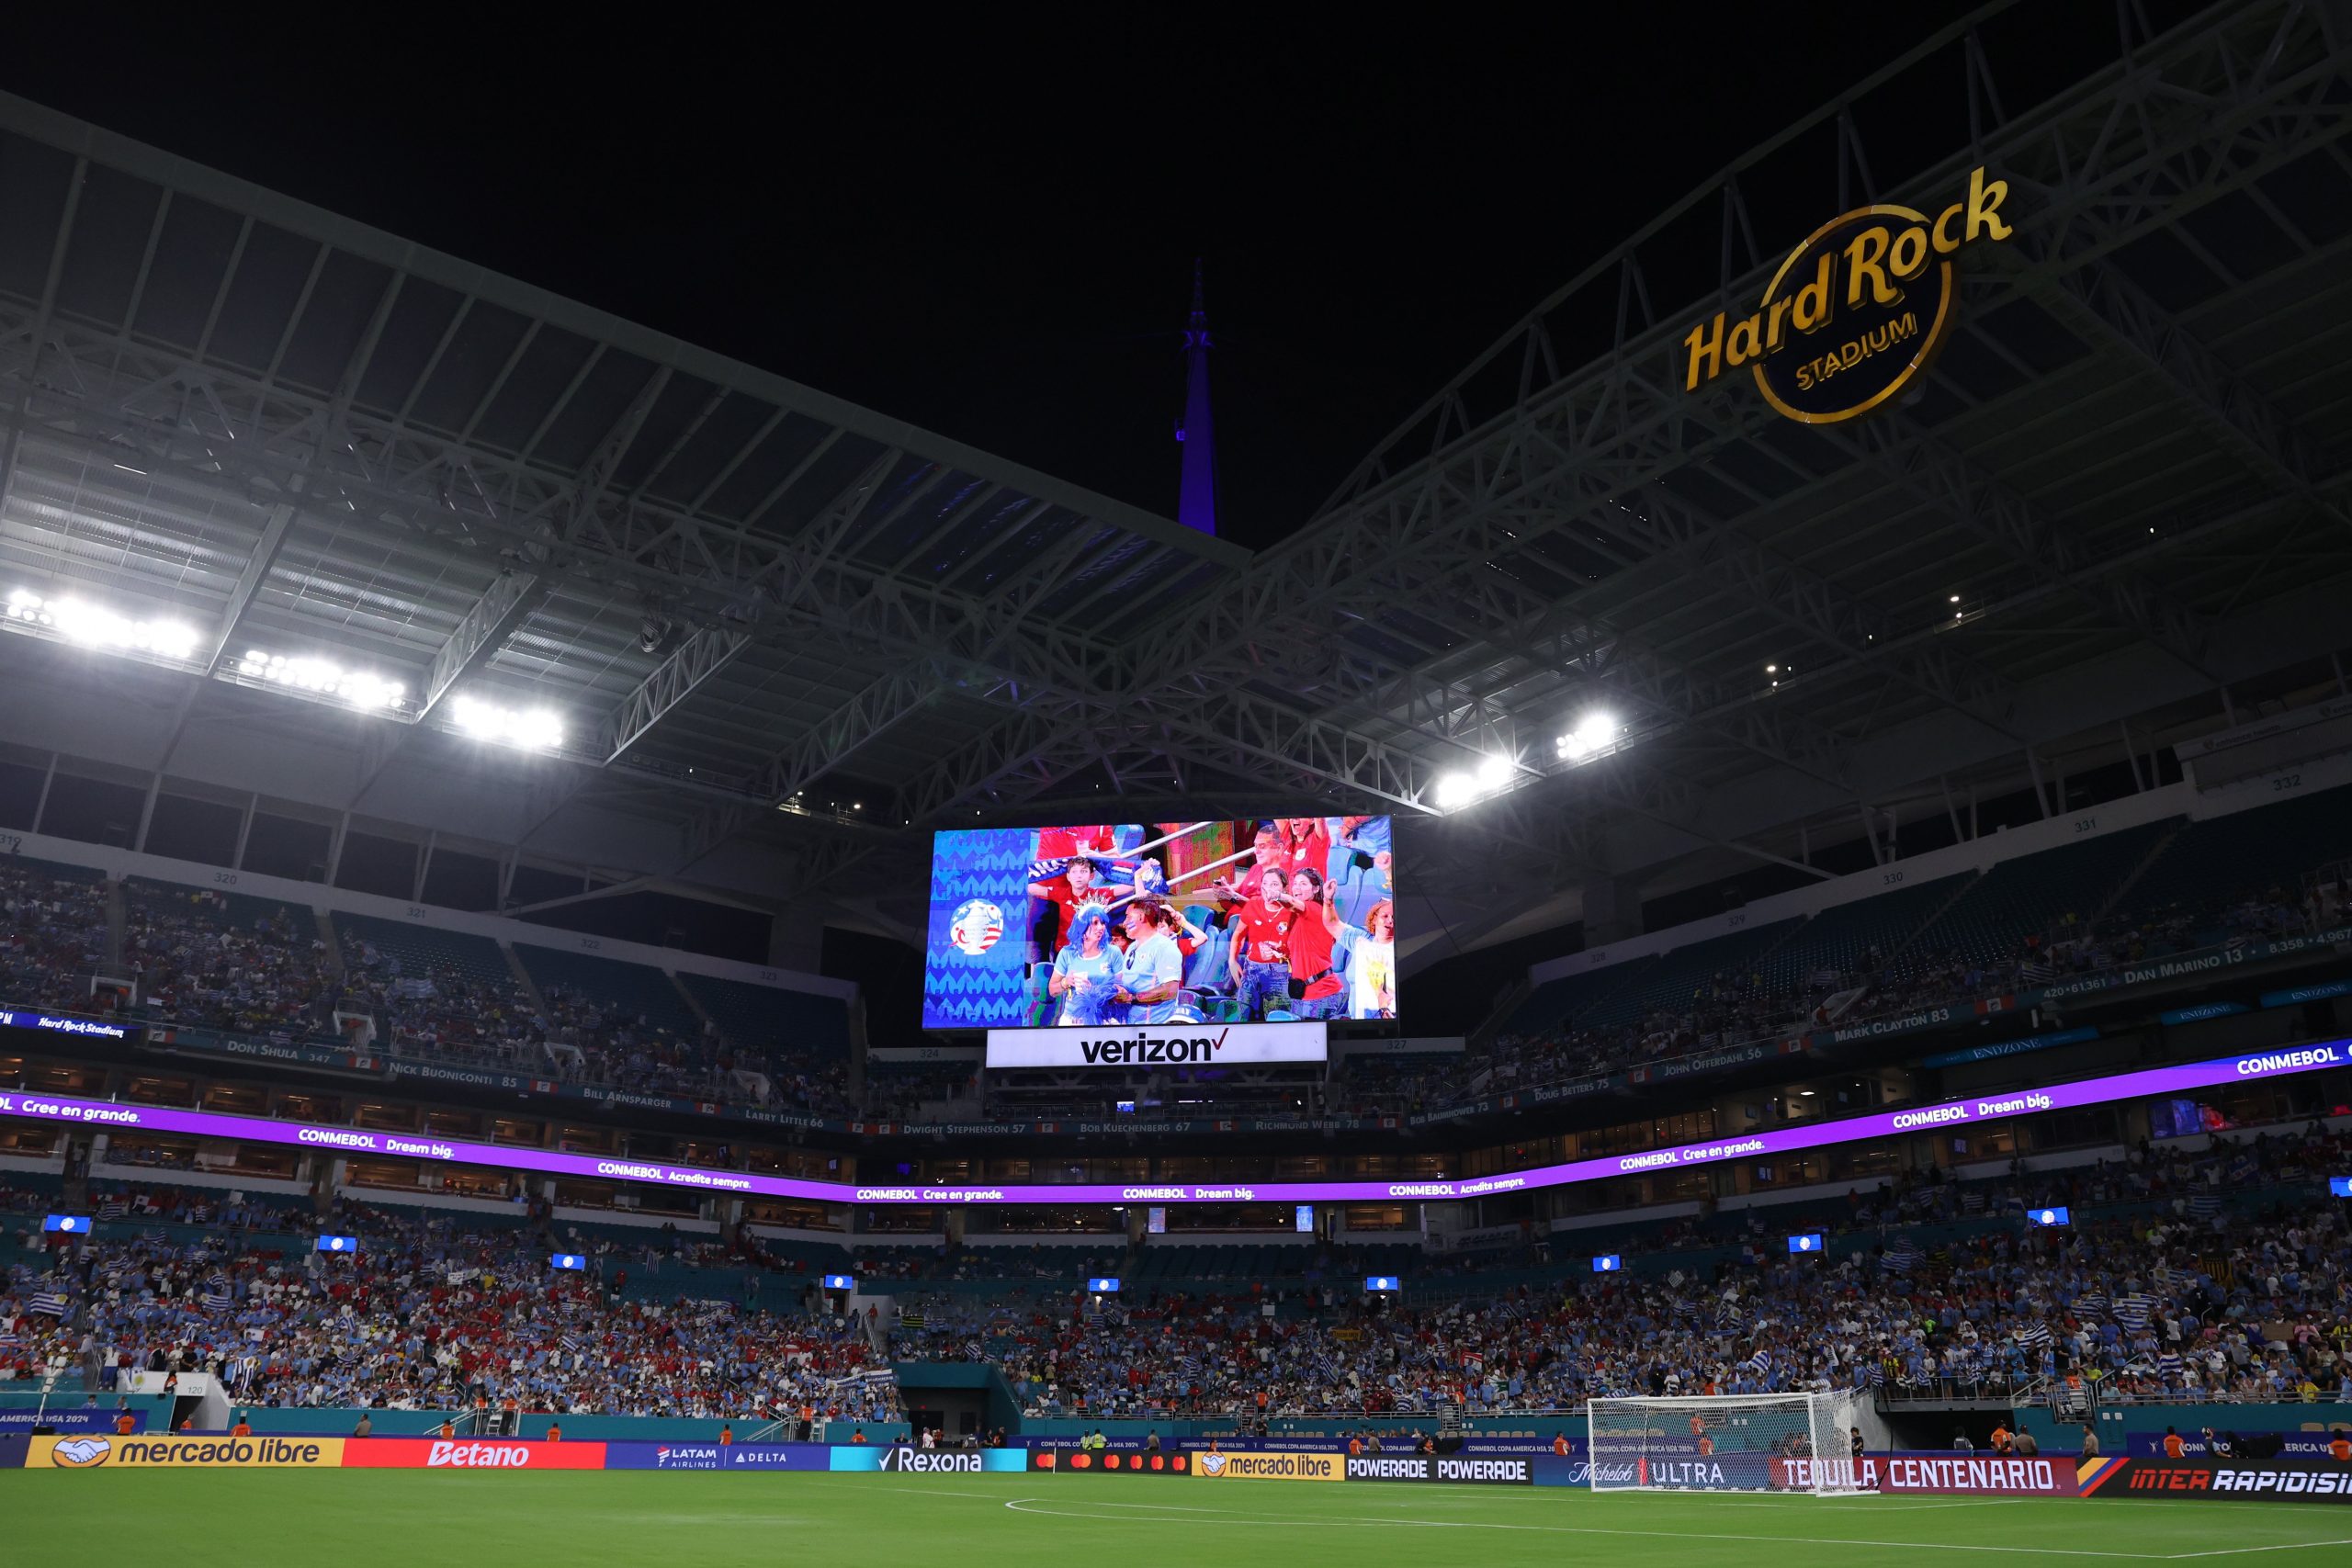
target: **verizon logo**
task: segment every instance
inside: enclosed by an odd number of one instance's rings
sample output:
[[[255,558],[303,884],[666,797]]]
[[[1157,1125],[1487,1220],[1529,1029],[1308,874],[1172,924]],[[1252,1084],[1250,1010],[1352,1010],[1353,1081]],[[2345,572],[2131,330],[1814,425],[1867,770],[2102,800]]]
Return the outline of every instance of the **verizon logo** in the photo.
[[[1230,1031],[1227,1029],[1216,1036],[1177,1037],[1151,1037],[1141,1033],[1123,1038],[1081,1039],[1077,1043],[1083,1060],[1090,1065],[1131,1065],[1201,1063],[1212,1061],[1224,1045]]]

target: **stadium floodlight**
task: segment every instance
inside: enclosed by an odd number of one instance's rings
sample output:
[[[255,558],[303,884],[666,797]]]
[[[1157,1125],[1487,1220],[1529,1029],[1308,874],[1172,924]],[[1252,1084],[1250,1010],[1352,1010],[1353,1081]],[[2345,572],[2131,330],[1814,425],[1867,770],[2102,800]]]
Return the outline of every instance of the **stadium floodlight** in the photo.
[[[1620,1272],[1623,1267],[1621,1255],[1611,1254],[1608,1255],[1595,1255],[1591,1261],[1593,1272]]]
[[[1819,1254],[1825,1250],[1825,1238],[1823,1233],[1804,1233],[1788,1235],[1788,1250],[1792,1255],[1807,1254]]]
[[[823,1288],[829,1291],[854,1292],[856,1287],[856,1282],[854,1277],[843,1274],[830,1274],[823,1277]]]
[[[87,1235],[91,1233],[93,1221],[89,1217],[77,1215],[50,1214],[44,1217],[42,1227],[44,1233]]]
[[[1555,750],[1562,760],[1573,762],[1586,760],[1614,742],[1619,736],[1620,727],[1614,716],[1600,709],[1586,714],[1572,730],[1558,737]]]
[[[1090,1277],[1087,1281],[1087,1291],[1093,1294],[1106,1294],[1118,1293],[1121,1287],[1121,1280],[1115,1277]]]
[[[322,1235],[317,1238],[316,1250],[322,1253],[338,1254],[356,1254],[360,1247],[356,1236]]]
[[[2030,1223],[2038,1226],[2053,1227],[2063,1227],[2070,1224],[2070,1212],[2068,1208],[2062,1206],[2038,1209],[2030,1212],[2029,1216]]]
[[[1364,1288],[1367,1292],[1389,1293],[1401,1292],[1401,1276],[1368,1276],[1365,1280]]]
[[[478,738],[526,750],[556,750],[563,743],[563,725],[560,716],[547,707],[517,710],[469,695],[454,697],[450,708],[452,719],[461,731]]]
[[[560,1270],[584,1271],[587,1263],[584,1255],[563,1253],[551,1254],[551,1267]]]
[[[406,703],[406,686],[370,671],[346,671],[325,660],[248,649],[234,667],[238,674],[258,682],[338,698],[356,707],[374,711],[396,708]]]
[[[1442,810],[1453,810],[1509,788],[1519,775],[1515,759],[1508,754],[1490,754],[1482,758],[1473,770],[1450,772],[1440,776],[1434,787],[1435,805]]]
[[[198,640],[195,630],[182,622],[161,618],[139,618],[76,598],[51,600],[26,587],[11,591],[1,615],[17,626],[49,630],[73,644],[117,653],[142,652],[182,662],[194,658]]]

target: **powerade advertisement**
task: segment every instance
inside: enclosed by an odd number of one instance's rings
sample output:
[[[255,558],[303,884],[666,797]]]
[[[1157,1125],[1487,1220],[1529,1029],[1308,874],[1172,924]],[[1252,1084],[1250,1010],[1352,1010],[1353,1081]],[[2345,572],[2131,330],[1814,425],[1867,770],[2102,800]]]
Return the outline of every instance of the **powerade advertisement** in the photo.
[[[927,937],[922,1027],[936,1030],[1063,1028],[1120,1033],[1168,1024],[1246,1024],[1398,1017],[1392,823],[1387,817],[1333,817],[953,830],[935,833]]]

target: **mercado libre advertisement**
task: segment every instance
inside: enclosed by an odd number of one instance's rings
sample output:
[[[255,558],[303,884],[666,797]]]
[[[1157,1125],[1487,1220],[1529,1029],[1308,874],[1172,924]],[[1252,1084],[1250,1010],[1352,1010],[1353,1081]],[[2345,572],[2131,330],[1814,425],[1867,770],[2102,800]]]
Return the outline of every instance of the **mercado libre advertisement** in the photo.
[[[1120,1042],[1165,1025],[1254,1025],[1398,1017],[1391,818],[1331,817],[951,830],[934,834],[922,1022],[926,1030],[1089,1031]],[[1099,1066],[1139,1065],[1116,1053]]]
[[[1256,1451],[1195,1453],[1193,1473],[1200,1478],[1338,1482],[1346,1479],[1346,1456],[1340,1452]]]
[[[29,1439],[23,1462],[27,1468],[72,1470],[128,1469],[212,1470],[271,1468],[339,1468],[347,1462],[345,1449],[350,1438],[261,1436],[38,1436]]]

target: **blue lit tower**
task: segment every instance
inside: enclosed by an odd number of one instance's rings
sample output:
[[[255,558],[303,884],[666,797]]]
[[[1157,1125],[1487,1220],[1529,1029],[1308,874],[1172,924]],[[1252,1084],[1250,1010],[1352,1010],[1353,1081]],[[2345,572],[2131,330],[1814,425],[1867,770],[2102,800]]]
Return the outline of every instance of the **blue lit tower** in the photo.
[[[1216,536],[1216,487],[1213,424],[1209,396],[1208,353],[1212,344],[1203,298],[1201,264],[1196,257],[1193,293],[1189,322],[1183,340],[1188,365],[1187,393],[1183,418],[1175,434],[1183,449],[1178,519],[1182,525]]]

